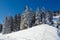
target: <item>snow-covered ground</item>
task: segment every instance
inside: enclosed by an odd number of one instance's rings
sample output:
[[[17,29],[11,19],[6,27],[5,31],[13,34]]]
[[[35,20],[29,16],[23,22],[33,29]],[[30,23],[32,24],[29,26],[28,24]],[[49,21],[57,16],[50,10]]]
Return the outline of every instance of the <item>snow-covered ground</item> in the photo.
[[[53,16],[53,20],[51,20],[55,22],[53,23],[57,23],[59,20],[60,15],[56,16]]]
[[[43,25],[40,25],[27,29],[16,32],[15,32],[8,34],[3,34],[5,35],[1,34],[0,35],[0,40],[60,40],[58,34],[57,33],[57,29],[53,27],[46,24],[41,24]]]
[[[59,19],[59,16],[53,16],[53,20],[51,20],[55,23],[57,23]]]
[[[58,24],[57,24],[59,20],[60,15],[58,16],[53,16],[53,20],[52,21],[54,22],[53,26],[56,27],[57,27]]]

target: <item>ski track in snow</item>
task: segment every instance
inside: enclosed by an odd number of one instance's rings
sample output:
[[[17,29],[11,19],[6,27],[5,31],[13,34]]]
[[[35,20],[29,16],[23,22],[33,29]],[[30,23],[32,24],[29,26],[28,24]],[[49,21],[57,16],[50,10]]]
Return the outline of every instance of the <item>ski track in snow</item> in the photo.
[[[21,31],[15,32],[8,34],[4,34],[4,36],[1,32],[0,35],[0,40],[60,40],[57,33],[57,29],[53,27],[46,24],[41,24],[43,25],[40,25],[27,29]]]

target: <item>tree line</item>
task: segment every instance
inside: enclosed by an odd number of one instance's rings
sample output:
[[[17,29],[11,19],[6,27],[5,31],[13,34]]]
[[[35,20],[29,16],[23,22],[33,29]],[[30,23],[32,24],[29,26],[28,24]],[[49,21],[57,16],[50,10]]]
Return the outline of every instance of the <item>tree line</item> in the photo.
[[[45,8],[43,6],[40,13],[39,9],[38,7],[34,13],[33,14],[32,9],[31,7],[29,11],[28,12],[28,7],[26,6],[25,5],[23,13],[22,14],[21,16],[20,13],[16,14],[14,17],[14,18],[10,15],[6,17],[5,17],[3,26],[1,23],[0,26],[0,31],[4,34],[5,34],[17,31],[25,29],[30,28],[34,26],[42,24],[46,24],[53,25],[54,22],[51,20],[53,20],[53,16],[55,16],[59,15],[60,12],[58,11],[54,11],[54,12],[53,14],[50,10],[46,12],[45,13]],[[60,25],[60,20],[58,24]]]

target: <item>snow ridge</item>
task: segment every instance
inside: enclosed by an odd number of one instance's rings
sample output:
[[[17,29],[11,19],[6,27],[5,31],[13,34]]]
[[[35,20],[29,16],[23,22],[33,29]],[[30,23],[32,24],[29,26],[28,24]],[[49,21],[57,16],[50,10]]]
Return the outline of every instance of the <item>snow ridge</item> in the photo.
[[[57,29],[53,27],[46,24],[41,24],[43,25],[40,25],[27,29],[21,31],[15,32],[8,34],[6,34],[2,35],[1,33],[0,38],[0,39],[5,40],[59,40],[59,38],[57,34]]]

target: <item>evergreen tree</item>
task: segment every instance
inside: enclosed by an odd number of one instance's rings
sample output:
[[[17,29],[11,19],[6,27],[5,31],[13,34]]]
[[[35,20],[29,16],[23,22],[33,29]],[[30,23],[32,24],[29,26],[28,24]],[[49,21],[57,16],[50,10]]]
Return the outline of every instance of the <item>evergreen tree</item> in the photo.
[[[50,15],[49,22],[52,23],[53,15],[51,11],[50,10],[50,14],[48,15]]]
[[[35,22],[35,14],[33,13],[31,8],[30,7],[30,12],[29,13],[30,17],[31,21],[30,19],[31,23],[31,25],[30,23],[31,27],[34,26]]]
[[[21,30],[20,29],[21,17],[19,12],[17,15],[17,30]]]
[[[38,7],[35,13],[35,25],[39,25],[40,23],[40,15]]]
[[[40,15],[41,19],[40,20],[42,24],[42,12]]]
[[[9,17],[6,17],[4,21],[3,30],[2,29],[3,34],[10,33],[12,28],[10,28],[14,26],[12,26],[13,24],[13,20],[12,16],[7,16]]]
[[[32,24],[32,26],[35,26],[35,13],[33,13]]]
[[[31,7],[30,10],[28,14],[26,15],[27,17],[27,25],[28,29],[30,27],[32,27],[33,23],[33,15]]]
[[[7,22],[7,33],[8,33],[12,32],[13,28],[12,30],[13,26],[13,17],[12,16],[8,16],[7,19],[8,19]]]
[[[46,23],[50,23],[51,24],[52,23],[53,13],[52,15],[51,11],[48,11],[46,14]]]
[[[13,22],[13,31],[17,31],[17,13],[14,17]]]
[[[7,23],[7,17],[5,17],[3,26],[2,31],[3,34],[5,34],[7,30],[6,31]]]
[[[2,29],[3,25],[1,23],[0,25],[0,32],[2,32]]]
[[[49,23],[50,17],[50,11],[47,11],[46,16],[46,23]]]
[[[46,14],[46,22],[48,25],[50,16],[49,10]]]
[[[41,10],[42,10],[41,17],[41,19],[42,23],[46,23],[45,11],[45,8],[43,6]]]
[[[21,31],[22,29],[26,29],[27,27],[27,12],[28,14],[27,10],[28,12],[28,8],[27,5],[24,9],[24,11],[21,17],[21,22],[20,27]]]

